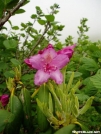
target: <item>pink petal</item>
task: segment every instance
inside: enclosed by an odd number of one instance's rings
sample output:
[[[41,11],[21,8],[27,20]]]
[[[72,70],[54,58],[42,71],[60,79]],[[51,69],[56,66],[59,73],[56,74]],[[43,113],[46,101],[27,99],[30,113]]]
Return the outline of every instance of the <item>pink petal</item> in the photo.
[[[45,62],[48,63],[52,61],[53,59],[54,58],[55,58],[57,54],[55,50],[52,48],[47,48],[42,55],[41,55]]]
[[[76,45],[75,43],[74,45],[70,46],[68,46],[62,49],[57,52],[59,54],[63,54],[68,55],[69,58],[71,58],[74,51],[74,49]]]
[[[33,68],[28,58],[27,58],[23,61],[31,68]]]
[[[34,78],[35,85],[40,85],[48,81],[48,80],[50,76],[47,72],[46,74],[43,70],[38,70],[36,74],[35,75],[35,80]]]
[[[54,48],[52,44],[48,44],[48,46],[42,50],[41,50],[37,53],[42,54],[43,54],[45,50],[49,49],[50,48]]]
[[[63,76],[61,72],[59,71],[61,70],[57,70],[52,72],[51,71],[50,78],[53,79],[57,84],[61,84],[63,81]]]
[[[64,47],[66,48],[74,50],[74,49],[76,46],[76,44],[73,44],[75,45]]]
[[[61,54],[59,54],[52,60],[51,65],[53,65],[57,67],[59,69],[63,68],[69,61],[69,59],[67,55]]]
[[[52,44],[48,44],[47,49],[50,48],[54,48]]]
[[[41,69],[42,65],[41,58],[40,54],[36,54],[38,55],[32,56],[30,57],[29,60],[30,63],[33,68],[37,69]]]

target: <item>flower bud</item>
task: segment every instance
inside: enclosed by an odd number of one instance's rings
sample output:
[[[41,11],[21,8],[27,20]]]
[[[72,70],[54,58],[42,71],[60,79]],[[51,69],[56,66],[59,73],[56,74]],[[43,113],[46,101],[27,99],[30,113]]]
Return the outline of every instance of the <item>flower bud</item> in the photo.
[[[2,106],[6,106],[8,103],[9,99],[9,95],[5,94],[1,96],[0,97],[0,101],[2,105]]]

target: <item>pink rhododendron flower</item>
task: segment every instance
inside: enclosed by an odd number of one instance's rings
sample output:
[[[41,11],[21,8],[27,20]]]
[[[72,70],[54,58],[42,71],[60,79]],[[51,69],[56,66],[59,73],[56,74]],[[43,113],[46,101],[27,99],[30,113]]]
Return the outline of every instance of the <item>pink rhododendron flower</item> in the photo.
[[[9,99],[9,95],[7,94],[3,94],[5,95],[0,96],[0,101],[2,105],[2,106],[6,106],[8,103]]]
[[[69,60],[71,57],[73,53],[73,48],[74,50],[75,45],[64,48],[61,50],[57,52],[56,52],[51,44],[49,44],[48,47],[47,46],[44,50],[38,51],[40,52],[36,55],[32,56],[28,59],[26,59],[24,60],[27,65],[34,69],[35,69],[39,70],[36,72],[34,81],[36,85],[40,85],[48,81],[48,79],[53,79],[57,84],[61,84],[63,81],[63,76],[61,72],[60,73],[60,69],[62,69],[69,61]]]
[[[71,58],[74,51],[74,49],[76,45],[75,43],[74,45],[70,46],[68,46],[64,48],[63,49],[58,51],[57,53],[60,54],[64,54],[68,55],[69,58]]]

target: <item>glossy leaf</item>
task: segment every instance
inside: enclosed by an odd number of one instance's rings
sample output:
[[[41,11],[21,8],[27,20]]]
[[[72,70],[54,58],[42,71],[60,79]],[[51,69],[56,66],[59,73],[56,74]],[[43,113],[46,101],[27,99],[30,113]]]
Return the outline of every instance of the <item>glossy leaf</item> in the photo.
[[[38,22],[40,25],[45,25],[46,23],[46,21],[45,20],[39,19]]]
[[[12,39],[7,39],[9,40],[5,40],[3,43],[6,49],[15,49],[17,46],[18,42],[16,40]]]
[[[3,0],[4,5],[6,5],[12,1],[13,0]]]
[[[17,26],[13,26],[12,29],[15,30],[19,30],[19,27]]]
[[[47,129],[49,124],[47,120],[47,119],[38,106],[37,107],[37,118],[39,127],[41,130],[42,131],[48,130]],[[37,98],[38,98],[40,102],[44,103],[48,103],[49,99],[48,96],[49,98],[49,92],[45,85],[45,84],[41,86],[39,90]]]
[[[13,65],[17,66],[21,64],[20,63],[17,59],[12,58],[10,61],[14,64]]]
[[[75,130],[76,125],[72,124],[69,125],[64,127],[55,132],[54,134],[72,134],[72,131]]]
[[[4,75],[6,78],[12,77],[10,78],[14,77],[14,72],[12,71],[6,71],[5,70]]]
[[[33,74],[26,74],[22,76],[21,79],[25,81],[28,80],[32,79],[33,78]]]
[[[10,112],[9,112],[6,110],[0,109],[0,132],[2,132],[5,128],[5,126],[13,121],[14,117],[14,115]]]
[[[20,99],[22,103],[24,114],[24,119],[23,123],[24,127],[27,131],[28,132],[30,132],[32,128],[32,126],[31,122],[32,124],[31,119],[32,121],[31,116],[31,99],[29,91],[25,88],[24,88],[21,90]]]
[[[80,94],[81,93],[77,94],[76,95],[80,101],[86,101],[89,97],[89,96],[82,93]]]
[[[54,15],[45,15],[45,18],[48,20],[46,21],[53,22],[55,18]]]
[[[3,44],[3,43],[6,39],[6,36],[0,35],[0,49],[4,49],[5,47]]]
[[[37,15],[36,14],[32,14],[31,17],[32,19],[36,19],[37,17]]]
[[[57,110],[62,111],[62,107],[61,103],[54,90],[54,88],[52,84],[50,82],[48,87],[50,88],[48,88],[52,95],[55,101]]]
[[[81,60],[84,64],[81,66],[85,69],[83,70],[94,71],[95,71],[99,68],[97,63],[92,59],[85,57],[83,58],[81,58]]]
[[[5,6],[3,2],[4,1],[0,1],[0,18],[2,18],[3,14],[3,13]]]
[[[14,13],[17,14],[21,14],[25,12],[27,12],[23,9],[19,9]]]
[[[22,6],[24,6],[30,2],[30,0],[26,0]]]
[[[14,114],[14,118],[13,122],[10,123],[12,124],[9,124],[6,126],[5,133],[10,134],[15,133],[13,134],[18,134],[19,133],[22,121],[23,115],[22,105],[20,101],[17,96],[16,96],[12,94],[10,98],[9,105],[10,111]]]
[[[7,64],[7,63],[0,61],[0,70],[6,69],[8,65]]]
[[[101,74],[97,74],[93,76],[90,78],[90,79],[94,86],[95,87],[99,89],[101,89]]]
[[[81,115],[85,113],[91,106],[92,102],[94,98],[95,97],[90,97],[86,102],[86,104],[79,110],[79,114],[81,114]]]
[[[67,94],[69,92],[74,78],[74,72],[72,72],[72,73],[67,86]]]
[[[24,28],[28,27],[25,25],[27,24],[22,23],[21,22],[21,26]]]

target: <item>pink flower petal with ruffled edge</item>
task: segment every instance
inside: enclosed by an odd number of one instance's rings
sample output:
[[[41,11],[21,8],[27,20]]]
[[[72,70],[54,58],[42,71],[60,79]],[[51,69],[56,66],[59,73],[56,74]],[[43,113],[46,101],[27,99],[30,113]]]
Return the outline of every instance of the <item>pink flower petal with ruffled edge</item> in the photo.
[[[44,51],[50,48],[54,48],[52,44],[48,44],[48,46],[42,50],[41,50],[37,53],[40,54],[44,53]]]
[[[52,60],[51,65],[54,65],[59,69],[63,68],[69,61],[69,59],[67,55],[61,54],[59,54]]]
[[[38,55],[32,56],[29,58],[29,61],[31,65],[34,69],[38,69],[38,70],[42,68],[42,66],[41,55],[39,53]]]
[[[49,77],[50,77],[49,73],[46,73],[42,70],[38,70],[36,74],[35,73],[35,77],[34,81],[35,85],[40,85],[48,81]]]
[[[63,54],[68,55],[69,58],[71,58],[74,51],[74,49],[76,45],[75,43],[74,45],[70,46],[68,46],[62,49],[57,52],[59,54]]]
[[[49,48],[44,51],[44,52],[41,56],[43,59],[45,63],[49,63],[57,56],[57,52],[52,48]]]
[[[57,70],[52,72],[51,71],[50,78],[53,79],[57,84],[61,84],[63,81],[63,76],[61,72],[59,71],[61,70]]]

